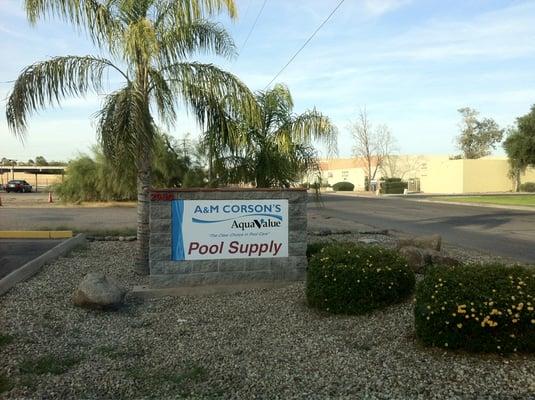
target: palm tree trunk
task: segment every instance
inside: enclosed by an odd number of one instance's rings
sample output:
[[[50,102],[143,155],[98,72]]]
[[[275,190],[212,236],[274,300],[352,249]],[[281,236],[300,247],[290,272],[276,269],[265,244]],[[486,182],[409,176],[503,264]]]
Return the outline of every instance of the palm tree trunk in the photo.
[[[142,151],[142,153],[137,175],[137,189],[138,193],[137,212],[137,246],[134,265],[134,271],[139,274],[144,275],[148,275],[149,271],[149,237],[150,233],[149,220],[149,192],[151,179],[150,170],[150,156],[147,151]]]

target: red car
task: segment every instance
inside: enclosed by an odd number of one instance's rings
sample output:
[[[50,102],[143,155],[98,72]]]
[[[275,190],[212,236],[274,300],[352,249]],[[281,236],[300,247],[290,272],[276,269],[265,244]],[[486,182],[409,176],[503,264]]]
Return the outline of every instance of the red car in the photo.
[[[5,187],[5,191],[9,193],[10,192],[21,192],[23,193],[32,191],[32,187],[29,183],[24,180],[10,180]]]

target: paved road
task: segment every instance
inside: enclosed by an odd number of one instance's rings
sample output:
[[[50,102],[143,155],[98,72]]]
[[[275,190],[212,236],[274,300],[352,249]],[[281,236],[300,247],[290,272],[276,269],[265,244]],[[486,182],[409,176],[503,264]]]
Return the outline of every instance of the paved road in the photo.
[[[135,229],[136,225],[136,208],[126,207],[103,207],[101,208],[8,208],[0,209],[0,230],[65,229],[78,231],[89,230],[93,231],[102,230],[123,229],[128,228]]]
[[[374,226],[383,229],[396,230],[413,234],[440,233],[446,242],[461,246],[490,252],[499,255],[529,262],[535,262],[535,212],[510,210],[412,201],[401,198],[364,198],[352,196],[332,195],[323,195],[325,208],[317,210],[323,215]],[[0,229],[43,229],[66,228],[76,230],[99,230],[136,228],[136,208],[112,207],[109,208],[60,208],[48,209],[28,208],[6,208],[0,210]],[[310,207],[314,209],[315,205],[311,203]]]
[[[313,203],[309,206],[323,215],[366,224],[379,228],[395,230],[418,235],[423,234],[440,233],[446,242],[461,246],[480,250],[521,261],[535,263],[535,211],[516,211],[492,208],[429,203],[407,200],[400,198],[367,198],[337,195],[324,195],[325,209],[316,209]]]
[[[52,248],[61,242],[63,240],[57,240],[41,239],[37,240],[31,239],[0,239],[0,279],[7,275],[11,272],[33,259],[39,256]]]

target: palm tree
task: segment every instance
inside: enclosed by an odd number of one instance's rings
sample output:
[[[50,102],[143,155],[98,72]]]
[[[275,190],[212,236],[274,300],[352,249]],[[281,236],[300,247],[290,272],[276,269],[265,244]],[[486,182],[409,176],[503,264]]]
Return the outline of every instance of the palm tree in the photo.
[[[328,147],[329,153],[336,152],[337,130],[327,117],[313,108],[299,115],[293,113],[294,104],[289,89],[281,84],[277,84],[270,90],[257,92],[255,97],[260,114],[260,119],[253,121],[243,121],[234,119],[223,111],[219,117],[205,134],[202,141],[208,156],[212,179],[219,183],[249,183],[259,187],[288,187],[297,182],[307,173],[319,171],[317,155],[311,143],[315,140],[323,141]]]
[[[233,19],[236,15],[234,0],[25,0],[26,12],[31,24],[42,18],[56,17],[69,22],[86,33],[99,50],[108,54],[108,58],[93,55],[56,57],[29,66],[20,74],[8,99],[6,114],[9,126],[16,135],[23,138],[27,127],[27,117],[48,105],[56,105],[66,96],[82,96],[91,91],[98,93],[110,85],[105,72],[112,72],[123,81],[123,86],[105,96],[102,108],[97,114],[97,133],[106,156],[115,160],[130,160],[137,170],[138,211],[137,224],[138,247],[135,262],[135,271],[142,273],[148,273],[149,198],[151,154],[156,133],[155,115],[168,127],[175,125],[177,107],[183,105],[203,125],[210,124],[220,106],[235,118],[253,118],[255,114],[254,96],[239,79],[213,65],[190,61],[199,52],[210,53],[228,58],[235,54],[235,45],[225,30],[218,24],[208,21],[206,17],[224,11]]]

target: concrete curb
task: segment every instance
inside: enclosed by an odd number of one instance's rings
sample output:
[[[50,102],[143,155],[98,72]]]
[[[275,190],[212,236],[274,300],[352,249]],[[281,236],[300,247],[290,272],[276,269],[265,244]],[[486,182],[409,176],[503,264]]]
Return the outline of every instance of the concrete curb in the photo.
[[[15,285],[20,282],[27,279],[37,273],[45,263],[52,261],[61,256],[67,253],[75,247],[85,243],[85,234],[78,234],[77,236],[70,238],[54,247],[40,256],[30,261],[6,276],[0,280],[0,297]]]
[[[239,292],[254,289],[276,289],[288,286],[302,280],[294,281],[255,282],[249,282],[230,284],[222,284],[190,286],[163,288],[151,288],[147,286],[134,286],[129,295],[138,299],[147,300],[169,296],[173,297],[186,296],[206,296],[216,294],[223,294]]]
[[[3,239],[54,239],[73,238],[73,231],[0,231],[0,238]]]
[[[518,211],[526,211],[535,212],[535,207],[522,206],[504,205],[485,203],[458,202],[450,201],[442,201],[422,199],[409,199],[407,200],[418,202],[428,203],[443,204],[463,206],[469,206],[485,208],[491,208],[508,210],[513,211],[517,210]]]

